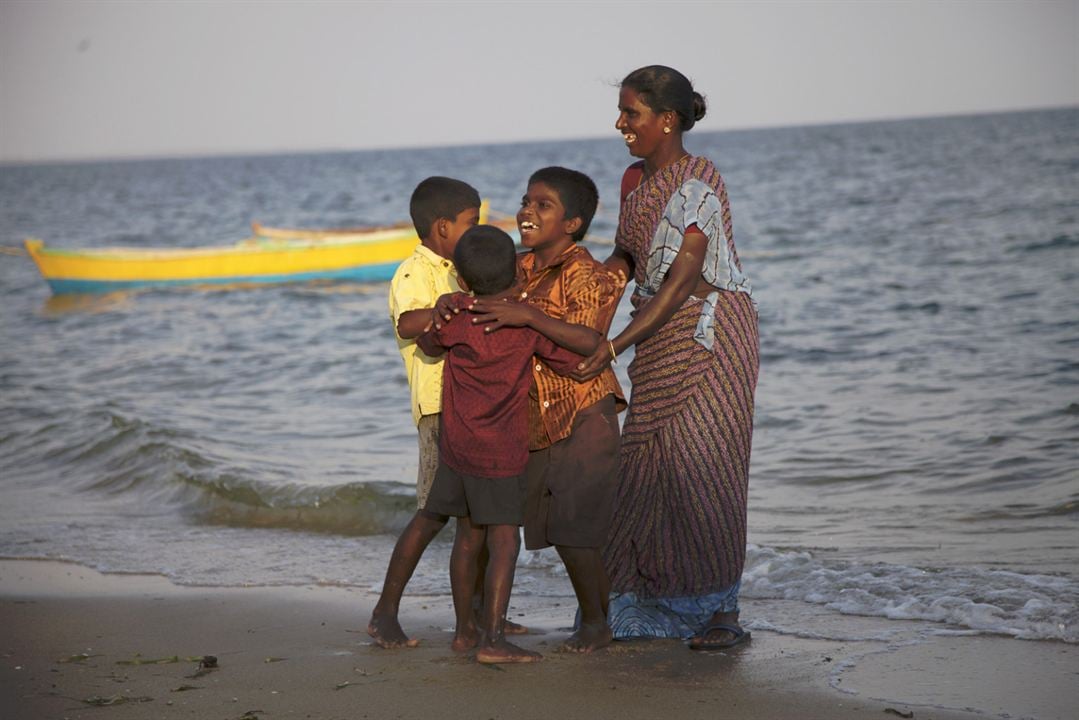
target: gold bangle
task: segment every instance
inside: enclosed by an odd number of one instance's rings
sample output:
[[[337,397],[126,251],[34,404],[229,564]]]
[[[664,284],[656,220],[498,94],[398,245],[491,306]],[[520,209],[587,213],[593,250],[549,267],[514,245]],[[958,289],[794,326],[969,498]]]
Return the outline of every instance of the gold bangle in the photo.
[[[617,355],[613,345],[613,341],[608,340],[608,346],[612,357],[611,364],[617,364]]]

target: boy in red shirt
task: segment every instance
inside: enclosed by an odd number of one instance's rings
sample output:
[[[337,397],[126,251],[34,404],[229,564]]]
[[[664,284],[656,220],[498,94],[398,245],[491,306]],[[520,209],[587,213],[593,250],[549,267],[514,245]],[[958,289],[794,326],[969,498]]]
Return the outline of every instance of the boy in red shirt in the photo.
[[[451,299],[459,312],[417,339],[420,349],[430,357],[445,354],[439,464],[425,510],[459,518],[449,569],[457,623],[452,648],[461,652],[477,646],[476,660],[482,663],[532,662],[541,659],[540,655],[505,641],[504,626],[520,544],[519,527],[523,524],[529,440],[528,392],[532,382],[533,356],[541,358],[556,372],[572,372],[582,357],[561,347],[529,327],[505,328],[494,334],[473,321],[466,309],[474,299],[460,294]],[[490,226],[476,226],[463,234],[453,255],[461,286],[491,303],[515,298],[516,254],[512,240],[505,232]],[[477,628],[471,613],[479,553],[485,544],[491,555],[485,577],[482,628]]]

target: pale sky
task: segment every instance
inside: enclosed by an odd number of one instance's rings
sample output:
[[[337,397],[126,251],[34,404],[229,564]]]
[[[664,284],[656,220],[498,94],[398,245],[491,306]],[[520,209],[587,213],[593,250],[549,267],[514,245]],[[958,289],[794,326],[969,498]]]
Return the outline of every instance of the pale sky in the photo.
[[[511,2],[321,2],[0,0],[0,162],[432,146],[614,135],[618,80],[637,67],[658,62],[681,70],[709,100],[709,114],[697,127],[704,130],[791,125],[1079,105],[1079,0],[891,2]]]

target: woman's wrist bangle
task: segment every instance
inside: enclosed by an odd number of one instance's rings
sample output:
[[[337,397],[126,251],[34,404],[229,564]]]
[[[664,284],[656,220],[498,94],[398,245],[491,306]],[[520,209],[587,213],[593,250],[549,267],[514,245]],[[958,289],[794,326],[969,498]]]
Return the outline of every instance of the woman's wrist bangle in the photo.
[[[608,340],[608,346],[611,356],[611,364],[617,364],[617,353],[616,353],[613,345],[613,341]]]

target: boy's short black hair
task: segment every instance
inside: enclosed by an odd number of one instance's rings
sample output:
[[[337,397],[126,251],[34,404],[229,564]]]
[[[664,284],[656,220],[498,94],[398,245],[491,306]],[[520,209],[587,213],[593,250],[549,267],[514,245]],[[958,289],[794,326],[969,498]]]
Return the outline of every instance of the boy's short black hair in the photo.
[[[557,192],[564,208],[566,220],[581,218],[581,226],[573,235],[573,241],[578,242],[584,238],[594,216],[598,203],[598,191],[594,182],[584,173],[558,166],[551,166],[535,171],[529,179],[529,185],[539,182],[546,184]]]
[[[448,177],[432,176],[420,182],[413,192],[410,201],[410,215],[417,233],[421,239],[426,239],[433,225],[439,218],[456,219],[457,215],[465,210],[480,207],[481,201],[478,192],[468,183]]]
[[[488,225],[477,225],[463,233],[454,251],[454,264],[459,274],[474,294],[484,296],[497,294],[512,286],[516,277],[516,251],[513,241],[508,234],[496,227]]]

